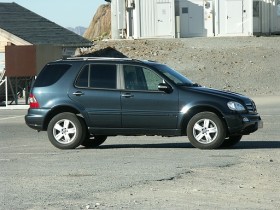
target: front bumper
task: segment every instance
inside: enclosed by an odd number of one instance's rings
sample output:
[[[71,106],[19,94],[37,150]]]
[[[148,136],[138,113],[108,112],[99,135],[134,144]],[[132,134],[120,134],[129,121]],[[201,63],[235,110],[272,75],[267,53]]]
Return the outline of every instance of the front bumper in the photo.
[[[26,116],[25,114],[25,121],[28,126],[33,129],[40,131],[45,130],[44,127],[44,122],[46,118],[47,114],[49,110],[47,109],[28,109],[28,112]]]
[[[263,122],[261,118],[258,114],[233,114],[235,115],[231,115],[225,116],[226,124],[227,122],[228,130],[230,135],[247,135],[256,131],[260,128],[263,128]]]

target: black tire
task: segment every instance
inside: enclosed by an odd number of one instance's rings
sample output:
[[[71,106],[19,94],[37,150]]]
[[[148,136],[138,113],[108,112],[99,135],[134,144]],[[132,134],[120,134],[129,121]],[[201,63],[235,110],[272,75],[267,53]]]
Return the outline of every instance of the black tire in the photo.
[[[232,135],[234,136],[230,136],[227,138],[225,140],[220,147],[223,148],[228,148],[232,147],[237,144],[239,143],[242,138],[242,135]]]
[[[86,130],[84,123],[81,118],[78,117],[74,114],[69,112],[65,112],[57,115],[52,118],[48,126],[47,133],[48,133],[48,137],[51,143],[56,147],[60,149],[73,149],[77,147],[83,142],[85,138]]]
[[[192,117],[189,122],[187,128],[187,135],[189,139],[189,140],[194,147],[201,149],[214,149],[219,148],[222,143],[224,142],[226,134],[226,130],[224,124],[220,118],[214,113],[210,112],[200,112]]]
[[[99,136],[92,136],[88,135],[85,139],[81,145],[82,145],[87,148],[94,148],[99,146],[103,143],[104,143],[107,138],[107,136],[97,135]]]

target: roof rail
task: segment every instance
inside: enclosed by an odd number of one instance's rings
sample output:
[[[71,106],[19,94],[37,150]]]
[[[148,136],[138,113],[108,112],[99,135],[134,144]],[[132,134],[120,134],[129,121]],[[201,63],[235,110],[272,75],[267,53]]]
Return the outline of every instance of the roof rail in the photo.
[[[130,61],[135,59],[127,58],[122,58],[106,57],[68,57],[70,58],[66,58],[66,60],[128,60]]]

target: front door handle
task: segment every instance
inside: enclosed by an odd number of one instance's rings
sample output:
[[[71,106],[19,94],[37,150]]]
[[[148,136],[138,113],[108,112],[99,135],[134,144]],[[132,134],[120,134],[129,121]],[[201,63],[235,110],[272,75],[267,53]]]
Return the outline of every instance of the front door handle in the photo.
[[[80,91],[77,91],[73,93],[73,95],[78,96],[84,95],[84,93]]]
[[[135,96],[130,93],[124,93],[120,96],[127,98],[131,98]]]

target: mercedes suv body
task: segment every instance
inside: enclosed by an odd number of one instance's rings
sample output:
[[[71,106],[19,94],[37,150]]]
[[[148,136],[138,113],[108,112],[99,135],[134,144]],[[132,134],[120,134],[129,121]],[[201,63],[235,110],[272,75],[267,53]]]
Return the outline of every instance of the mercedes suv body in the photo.
[[[207,88],[194,83],[184,76],[167,66],[156,62],[127,59],[103,58],[79,58],[73,59],[60,60],[48,63],[39,74],[32,87],[29,99],[30,107],[25,118],[26,124],[33,129],[40,131],[47,131],[50,142],[59,149],[72,149],[82,145],[86,147],[96,147],[103,143],[108,136],[125,135],[150,135],[173,136],[187,136],[193,146],[202,149],[213,149],[221,147],[229,147],[238,143],[243,135],[247,135],[262,127],[262,121],[258,113],[254,102],[249,98],[239,94]]]

